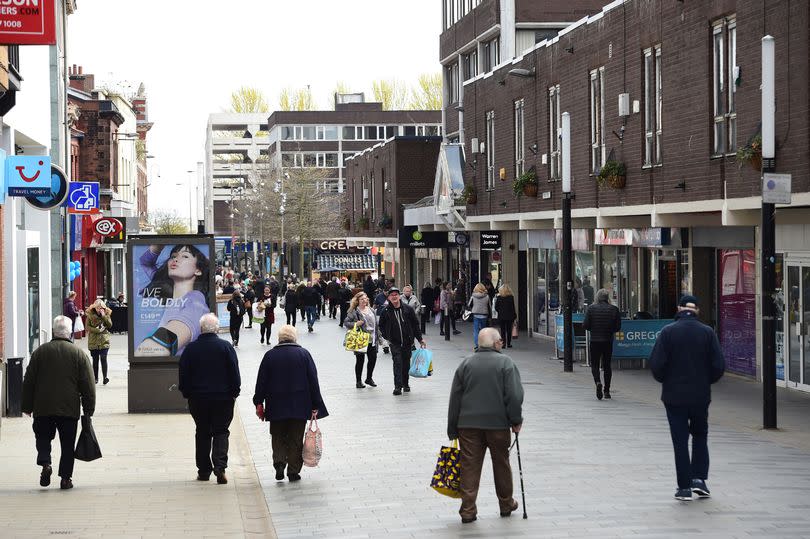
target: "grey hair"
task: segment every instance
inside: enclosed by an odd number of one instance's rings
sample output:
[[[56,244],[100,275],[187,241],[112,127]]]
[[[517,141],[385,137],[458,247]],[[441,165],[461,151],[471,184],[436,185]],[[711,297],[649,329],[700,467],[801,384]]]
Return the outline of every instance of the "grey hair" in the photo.
[[[501,339],[500,333],[497,329],[489,327],[483,329],[479,332],[478,341],[480,347],[489,348],[494,348],[495,343]]]
[[[609,302],[610,292],[606,289],[603,288],[598,290],[596,297],[597,302]]]
[[[56,338],[71,339],[73,332],[73,323],[71,319],[66,316],[60,315],[54,318],[52,326],[53,336]]]
[[[297,331],[295,327],[291,325],[285,324],[280,327],[278,331],[278,339],[279,343],[297,343]]]
[[[211,313],[207,313],[200,318],[200,323],[201,333],[216,333],[219,328],[219,319],[215,314]]]

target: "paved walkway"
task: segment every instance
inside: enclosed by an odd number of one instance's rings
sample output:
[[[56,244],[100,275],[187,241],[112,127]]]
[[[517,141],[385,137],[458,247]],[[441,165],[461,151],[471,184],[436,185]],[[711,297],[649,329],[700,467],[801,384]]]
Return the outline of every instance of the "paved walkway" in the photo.
[[[49,489],[40,488],[31,418],[4,418],[0,448],[0,536],[9,538],[58,536],[83,537],[274,537],[274,532],[258,482],[240,420],[237,416],[231,427],[228,476],[229,485],[217,485],[215,480],[205,483],[197,482],[194,459],[194,424],[189,414],[127,414],[125,337],[115,335],[112,342],[110,384],[97,386],[97,403],[94,425],[103,454],[102,459],[89,463],[77,461],[74,473],[74,489],[61,492],[56,472],[59,454],[58,438],[53,445],[54,476]]]
[[[314,353],[330,417],[321,422],[326,452],[318,469],[305,468],[301,483],[275,482],[266,423],[257,421],[249,397],[264,347],[259,347],[257,330],[244,330],[239,354],[244,386],[239,405],[257,470],[279,537],[626,537],[630,536],[791,537],[810,536],[810,448],[808,444],[810,398],[795,392],[780,392],[782,432],[759,431],[761,394],[758,385],[729,375],[716,388],[711,413],[710,447],[713,460],[709,483],[715,497],[685,504],[674,500],[675,478],[671,444],[658,386],[647,371],[623,371],[614,375],[614,400],[595,401],[589,369],[578,366],[573,374],[564,374],[548,343],[522,338],[510,352],[520,367],[526,392],[524,432],[520,435],[529,520],[499,518],[490,468],[485,465],[479,500],[479,521],[463,526],[457,513],[459,502],[438,495],[428,487],[440,444],[446,443],[447,395],[455,368],[471,347],[469,325],[460,326],[464,333],[446,344],[431,326],[427,341],[435,353],[435,376],[412,382],[412,393],[394,398],[390,356],[381,356],[375,376],[379,388],[355,389],[352,356],[341,349],[342,333],[332,319],[318,322],[315,334],[302,333],[300,342]],[[516,459],[513,455],[516,499],[520,496]]]

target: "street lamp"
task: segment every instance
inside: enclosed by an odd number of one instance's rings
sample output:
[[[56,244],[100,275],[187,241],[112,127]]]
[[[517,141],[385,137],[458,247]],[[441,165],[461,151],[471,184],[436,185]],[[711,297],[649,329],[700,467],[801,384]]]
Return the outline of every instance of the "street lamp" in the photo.
[[[573,372],[573,331],[572,308],[572,292],[573,288],[572,275],[572,240],[571,201],[573,197],[571,190],[571,136],[570,113],[562,112],[562,190],[563,194],[562,207],[562,277],[561,281],[565,283],[565,290],[563,296],[564,334],[564,372]]]

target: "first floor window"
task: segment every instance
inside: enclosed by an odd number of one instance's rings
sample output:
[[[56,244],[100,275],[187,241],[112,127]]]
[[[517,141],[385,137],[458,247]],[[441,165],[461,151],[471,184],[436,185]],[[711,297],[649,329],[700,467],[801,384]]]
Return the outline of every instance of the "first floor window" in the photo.
[[[515,173],[516,177],[520,177],[524,172],[524,147],[525,143],[524,122],[524,100],[521,99],[514,102],[514,133],[515,155]]]
[[[556,85],[549,88],[549,128],[550,179],[558,181],[561,177],[561,142],[560,138],[561,132],[560,89],[560,85]]]
[[[489,190],[494,189],[494,170],[495,166],[494,161],[494,148],[495,132],[494,124],[495,114],[493,110],[486,113],[486,149],[485,147],[487,166],[487,189]]]
[[[598,173],[604,163],[605,149],[604,128],[605,130],[604,97],[604,76],[605,70],[603,66],[590,72],[590,104],[591,126],[591,169],[594,174]]]

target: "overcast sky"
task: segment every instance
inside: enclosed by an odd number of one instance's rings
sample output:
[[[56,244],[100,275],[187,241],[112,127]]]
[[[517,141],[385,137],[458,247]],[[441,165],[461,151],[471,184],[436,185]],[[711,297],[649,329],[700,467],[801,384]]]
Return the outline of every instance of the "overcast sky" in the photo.
[[[422,73],[439,71],[438,40],[441,27],[441,3],[437,0],[163,0],[79,0],[76,13],[69,17],[68,61],[95,75],[97,85],[110,81],[131,81],[133,92],[142,81],[147,89],[150,121],[155,122],[147,142],[154,172],[149,194],[149,209],[170,208],[177,183],[188,182],[188,171],[204,158],[205,127],[208,114],[229,108],[230,92],[245,84],[264,91],[273,110],[281,88],[310,85],[318,106],[327,107],[336,81],[343,81],[354,91],[365,91],[368,99],[373,79],[396,78],[411,83]],[[8,115],[9,123],[30,123],[31,135],[48,143],[48,133],[41,127],[47,123],[47,47],[22,47],[21,68],[25,80],[15,109]],[[188,215],[188,204],[179,204],[179,215]]]

